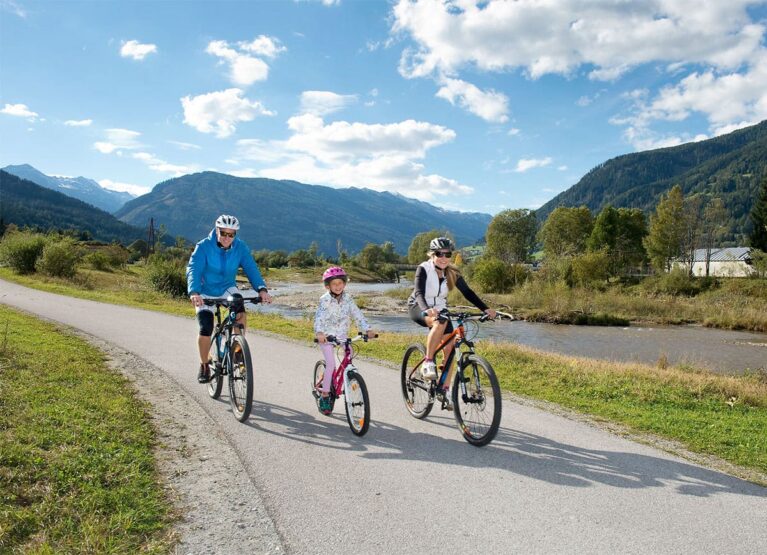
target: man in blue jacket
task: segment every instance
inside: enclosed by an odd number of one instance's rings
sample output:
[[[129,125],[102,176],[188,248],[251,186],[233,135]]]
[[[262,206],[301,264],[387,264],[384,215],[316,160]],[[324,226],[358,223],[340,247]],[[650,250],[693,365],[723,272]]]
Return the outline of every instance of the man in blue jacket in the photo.
[[[271,299],[258,266],[251,254],[248,245],[235,236],[240,227],[238,219],[230,215],[222,215],[215,221],[215,227],[206,238],[198,242],[190,258],[186,271],[189,297],[196,310],[199,327],[198,343],[200,362],[198,382],[203,383],[210,381],[210,371],[208,363],[214,320],[213,307],[204,304],[204,297],[218,297],[238,292],[235,279],[239,268],[242,267],[253,288],[257,291],[263,302],[270,303]],[[246,314],[244,310],[237,315],[237,322],[246,326]]]

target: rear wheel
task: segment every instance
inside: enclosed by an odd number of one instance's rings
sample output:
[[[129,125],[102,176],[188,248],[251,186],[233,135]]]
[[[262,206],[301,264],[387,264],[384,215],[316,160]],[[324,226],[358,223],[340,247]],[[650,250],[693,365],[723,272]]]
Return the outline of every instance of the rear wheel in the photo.
[[[401,387],[404,402],[409,413],[416,418],[421,419],[426,417],[432,410],[434,399],[431,393],[434,383],[423,379],[420,372],[421,364],[425,356],[426,351],[424,346],[420,344],[415,344],[408,347],[402,362],[401,371]]]
[[[223,383],[223,372],[222,363],[219,356],[219,350],[218,343],[224,340],[221,336],[217,336],[212,339],[209,355],[209,367],[211,374],[211,379],[207,385],[209,396],[214,399],[218,399],[222,391]]]
[[[247,342],[242,335],[236,335],[232,337],[230,353],[231,367],[229,377],[230,402],[236,419],[241,422],[247,421],[252,407],[253,389],[253,371],[251,357]]]
[[[370,410],[369,397],[366,385],[361,375],[354,371],[348,371],[348,384],[344,391],[346,412],[347,420],[353,433],[358,436],[363,436],[368,430],[370,422]]]
[[[454,409],[454,415],[464,438],[473,445],[480,446],[488,444],[496,435],[500,426],[502,405],[501,400],[500,387],[494,371],[488,361],[478,355],[470,355],[463,361],[463,365],[456,373],[452,387],[452,401]],[[465,384],[465,393],[461,387]]]

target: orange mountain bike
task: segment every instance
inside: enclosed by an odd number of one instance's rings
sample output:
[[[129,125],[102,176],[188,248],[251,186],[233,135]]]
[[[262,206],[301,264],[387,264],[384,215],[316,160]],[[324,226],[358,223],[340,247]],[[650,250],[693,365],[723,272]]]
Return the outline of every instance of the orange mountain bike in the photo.
[[[407,409],[414,418],[422,419],[429,415],[436,400],[440,400],[442,410],[452,410],[462,436],[472,445],[481,446],[488,444],[496,435],[500,425],[502,408],[500,387],[493,368],[487,360],[475,353],[473,341],[467,336],[465,324],[469,322],[485,322],[488,315],[464,312],[452,313],[445,309],[440,313],[439,320],[453,319],[455,329],[443,338],[436,351],[435,355],[443,350],[451,342],[455,341],[455,347],[444,364],[438,367],[438,376],[436,380],[425,380],[421,374],[421,367],[425,359],[426,350],[423,344],[410,345],[407,349],[401,366],[401,385],[403,398]],[[452,404],[444,393],[449,370],[457,354],[457,367],[450,390]]]

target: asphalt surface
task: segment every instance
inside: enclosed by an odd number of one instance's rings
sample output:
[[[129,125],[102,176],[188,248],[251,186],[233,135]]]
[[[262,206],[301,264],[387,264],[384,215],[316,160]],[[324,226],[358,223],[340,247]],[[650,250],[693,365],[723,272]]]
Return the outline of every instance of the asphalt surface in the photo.
[[[285,549],[289,553],[453,553],[464,552],[605,553],[767,553],[767,488],[701,467],[648,446],[627,440],[599,428],[504,400],[501,430],[491,445],[476,449],[461,438],[451,414],[437,410],[423,422],[410,417],[402,404],[397,371],[360,359],[357,365],[369,387],[373,421],[366,437],[352,436],[340,404],[330,418],[318,413],[309,390],[313,365],[321,355],[316,348],[248,332],[257,377],[253,414],[245,425],[233,419],[225,393],[219,401],[210,400],[204,387],[196,384],[196,325],[195,320],[48,294],[0,281],[0,302],[79,329],[106,340],[154,364],[213,417],[215,424],[230,442],[264,503]]]

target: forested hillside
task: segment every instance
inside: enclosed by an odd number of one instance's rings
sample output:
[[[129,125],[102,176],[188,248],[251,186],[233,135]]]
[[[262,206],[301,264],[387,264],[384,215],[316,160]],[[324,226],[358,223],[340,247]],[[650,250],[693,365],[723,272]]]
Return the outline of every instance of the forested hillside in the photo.
[[[727,231],[723,237],[725,244],[746,244],[746,237],[750,231],[749,213],[756,199],[760,181],[767,173],[767,121],[714,139],[616,157],[594,168],[576,184],[541,207],[537,212],[540,221],[544,221],[550,212],[558,206],[574,207],[584,205],[596,214],[605,206],[640,208],[648,214],[653,211],[661,194],[678,184],[686,197],[698,194],[710,198],[722,198],[728,214]]]
[[[127,203],[116,215],[124,221],[136,225],[145,225],[152,216],[157,224],[164,224],[172,235],[181,235],[196,242],[209,232],[217,216],[222,213],[235,214],[242,222],[241,235],[252,249],[293,250],[307,248],[314,241],[326,255],[337,256],[339,245],[350,253],[358,252],[368,243],[380,244],[391,240],[397,252],[404,254],[416,233],[438,228],[451,230],[459,244],[472,244],[483,238],[491,217],[487,214],[451,212],[426,203],[391,194],[356,188],[338,189],[290,181],[259,178],[241,178],[214,172],[203,172],[172,179],[155,186],[152,192]]]
[[[5,224],[12,223],[20,227],[28,226],[45,230],[67,230],[88,231],[94,239],[106,242],[117,240],[126,245],[145,235],[143,231],[118,220],[110,214],[82,201],[36,184],[0,170],[0,217]]]

